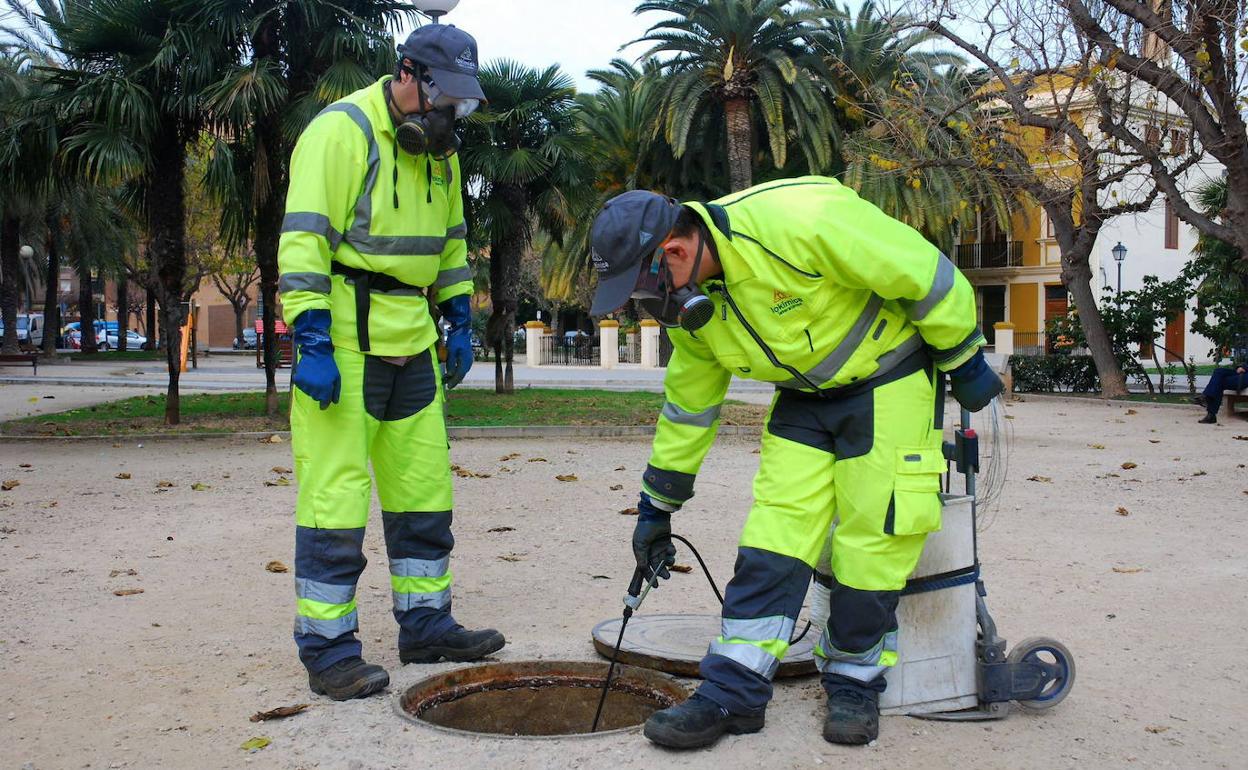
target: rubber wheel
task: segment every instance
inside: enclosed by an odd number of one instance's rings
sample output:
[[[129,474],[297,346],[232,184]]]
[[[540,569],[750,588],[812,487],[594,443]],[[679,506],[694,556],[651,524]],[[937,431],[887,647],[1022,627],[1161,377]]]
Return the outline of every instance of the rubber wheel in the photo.
[[[1069,693],[1075,681],[1076,671],[1073,656],[1063,644],[1047,637],[1032,637],[1023,640],[1012,647],[1007,656],[1007,661],[1012,664],[1023,663],[1039,664],[1050,671],[1051,679],[1041,694],[1036,698],[1016,701],[1018,705],[1028,710],[1039,711],[1050,708],[1061,702]]]

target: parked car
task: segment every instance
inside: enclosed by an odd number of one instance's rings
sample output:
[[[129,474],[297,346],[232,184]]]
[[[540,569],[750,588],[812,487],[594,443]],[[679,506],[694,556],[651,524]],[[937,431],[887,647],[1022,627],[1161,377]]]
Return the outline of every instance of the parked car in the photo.
[[[242,331],[242,337],[233,339],[233,349],[238,350],[254,350],[257,346],[257,334],[254,328],[246,327]]]
[[[146,337],[133,330],[128,329],[126,333],[127,346],[127,350],[139,350],[147,341]],[[115,328],[106,331],[106,338],[108,346],[114,349],[119,348],[119,330]]]
[[[16,319],[16,331],[18,344],[25,347],[38,347],[42,345],[44,329],[43,316],[41,312],[31,314],[19,314]],[[4,325],[0,320],[0,337],[4,332]]]
[[[80,322],[72,322],[65,327],[65,341],[68,347],[74,349],[81,349],[81,345]],[[101,351],[107,351],[111,349],[108,339],[107,333],[107,329],[103,321],[96,321],[94,325],[96,333],[96,341],[97,349]]]

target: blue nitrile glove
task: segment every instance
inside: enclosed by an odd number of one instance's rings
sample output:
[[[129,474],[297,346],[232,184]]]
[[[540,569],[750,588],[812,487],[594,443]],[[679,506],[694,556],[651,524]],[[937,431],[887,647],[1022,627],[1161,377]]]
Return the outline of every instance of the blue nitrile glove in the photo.
[[[445,384],[448,389],[453,388],[463,380],[473,363],[473,354],[471,340],[471,314],[470,301],[468,295],[458,295],[438,305],[443,317],[447,320],[450,326],[446,342],[447,351]]]
[[[643,492],[638,503],[638,519],[632,538],[632,546],[637,566],[642,570],[644,577],[648,579],[657,572],[658,576],[665,579],[670,577],[669,567],[675,563],[676,550],[671,537],[670,512],[658,507],[649,495]]]
[[[973,357],[949,373],[952,395],[960,405],[973,412],[978,412],[990,403],[993,398],[1003,392],[1004,385],[999,376],[988,366],[982,351],[978,351]]]
[[[314,400],[318,401],[322,410],[327,409],[330,403],[338,403],[341,391],[341,377],[333,355],[333,346],[329,332],[331,320],[330,311],[325,309],[311,309],[303,312],[295,318],[293,342],[297,349],[297,358],[292,377],[292,383]]]

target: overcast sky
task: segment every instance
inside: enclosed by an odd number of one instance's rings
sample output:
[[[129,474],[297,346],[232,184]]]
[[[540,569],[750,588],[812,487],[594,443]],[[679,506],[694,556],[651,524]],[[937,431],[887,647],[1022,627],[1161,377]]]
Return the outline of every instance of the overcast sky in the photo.
[[[621,54],[618,49],[624,44],[643,35],[646,29],[664,17],[661,13],[631,14],[638,0],[461,0],[457,8],[443,18],[444,23],[451,23],[472,34],[478,42],[480,57],[483,63],[498,58],[510,58],[539,69],[557,62],[566,73],[574,77],[580,90],[593,90],[595,85],[584,77],[585,70],[604,67],[617,56],[631,61],[646,49],[644,45],[636,45]],[[409,29],[404,29],[400,36],[405,37]]]

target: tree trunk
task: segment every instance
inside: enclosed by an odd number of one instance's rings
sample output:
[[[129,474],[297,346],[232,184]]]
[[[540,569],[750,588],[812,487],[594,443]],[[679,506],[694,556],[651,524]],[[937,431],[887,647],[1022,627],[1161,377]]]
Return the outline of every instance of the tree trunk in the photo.
[[[186,272],[184,183],[186,152],[178,127],[172,126],[159,133],[152,141],[153,169],[146,180],[148,209],[149,252],[157,282],[161,312],[162,335],[167,348],[168,385],[165,418],[168,426],[180,423],[179,396],[181,327],[185,316]]]
[[[269,194],[257,204],[254,249],[260,274],[260,291],[263,303],[264,364],[266,383],[266,414],[270,417],[276,416],[278,411],[278,395],[276,381],[276,370],[280,358],[275,328],[279,273],[278,254],[285,199],[288,187],[287,153],[281,136],[280,127],[274,119],[266,117],[258,120],[255,128],[257,140],[265,146],[265,159],[270,187]]]
[[[514,392],[513,364],[515,316],[517,310],[522,258],[528,245],[523,228],[514,226],[491,243],[490,258],[490,284],[493,312],[487,324],[487,338],[501,355],[496,365],[496,393],[509,394]],[[495,192],[516,222],[523,221],[528,211],[528,198],[524,189],[514,185],[499,185]]]
[[[1095,301],[1091,283],[1091,272],[1086,254],[1080,259],[1071,259],[1071,255],[1063,254],[1064,265],[1062,278],[1072,295],[1101,384],[1102,397],[1117,398],[1127,395],[1125,378],[1114,354],[1112,345]]]
[[[59,244],[59,219],[49,211],[46,221],[47,232],[46,249],[48,257],[45,286],[44,316],[44,334],[42,349],[44,356],[54,356],[56,349],[56,341],[62,325],[60,316],[59,297],[59,275],[60,267]]]
[[[129,327],[129,283],[127,275],[123,267],[116,276],[118,314],[118,335],[117,350],[125,353],[128,349],[127,335]]]
[[[243,336],[244,320],[246,308],[246,304],[234,304],[233,307],[235,318],[235,338],[238,342],[241,348],[243,341]]]
[[[0,224],[0,317],[3,321],[4,332],[0,350],[4,355],[19,353],[17,321],[18,297],[18,283],[20,278],[19,257],[19,243],[20,221],[17,217],[4,216]]]
[[[157,317],[157,302],[155,290],[149,286],[146,288],[145,297],[145,335],[147,340],[146,344],[147,350],[157,350],[159,343]]]
[[[83,257],[78,257],[76,268],[79,284],[78,301],[79,311],[81,354],[94,354],[98,352],[97,338],[94,326],[95,318],[94,295],[90,268]]]
[[[751,156],[752,136],[752,128],[750,120],[750,105],[747,99],[739,98],[727,101],[724,106],[726,118],[728,166],[730,187],[733,192],[744,189],[752,185],[752,160]]]

